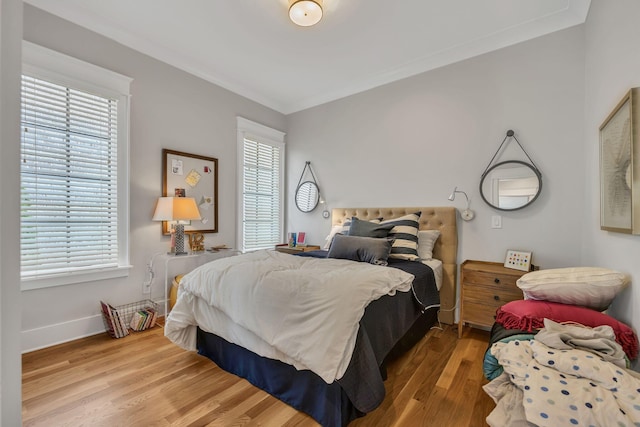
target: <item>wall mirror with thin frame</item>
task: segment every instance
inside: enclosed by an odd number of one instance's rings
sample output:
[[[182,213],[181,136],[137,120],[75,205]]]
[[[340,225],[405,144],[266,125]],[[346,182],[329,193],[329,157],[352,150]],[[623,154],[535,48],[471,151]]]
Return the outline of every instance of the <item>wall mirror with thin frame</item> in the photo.
[[[319,202],[319,198],[320,194],[319,189],[316,183],[312,181],[303,181],[298,187],[295,194],[295,199],[296,207],[302,212],[308,213],[314,210],[317,206]]]
[[[541,174],[538,169],[526,162],[513,160],[498,163],[489,168],[482,176],[480,184],[480,192],[483,199],[487,204],[496,209],[504,211],[511,211],[521,209],[528,206],[535,201],[541,192],[542,184]]]

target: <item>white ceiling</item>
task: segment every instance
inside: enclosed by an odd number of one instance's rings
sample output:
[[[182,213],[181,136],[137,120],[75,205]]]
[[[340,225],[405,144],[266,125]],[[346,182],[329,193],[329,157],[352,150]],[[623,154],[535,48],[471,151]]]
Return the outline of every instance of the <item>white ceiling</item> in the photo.
[[[324,0],[325,16],[317,26],[300,28],[288,20],[288,0],[24,0],[30,4],[59,16],[285,114],[298,111],[445,65],[559,30],[584,23],[591,0]]]

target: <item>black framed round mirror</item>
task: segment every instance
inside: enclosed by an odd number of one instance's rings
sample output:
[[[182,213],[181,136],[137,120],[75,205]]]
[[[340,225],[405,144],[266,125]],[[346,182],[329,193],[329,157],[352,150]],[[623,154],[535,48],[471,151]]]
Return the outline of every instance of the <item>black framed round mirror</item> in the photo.
[[[542,188],[541,172],[531,164],[522,161],[512,160],[495,164],[484,173],[480,182],[480,193],[484,201],[490,206],[496,209],[504,211],[512,211],[521,209],[528,206],[538,198]]]
[[[298,209],[302,212],[308,213],[314,210],[317,206],[319,202],[319,196],[320,194],[319,189],[316,183],[312,181],[304,181],[297,187],[295,195],[295,202]]]

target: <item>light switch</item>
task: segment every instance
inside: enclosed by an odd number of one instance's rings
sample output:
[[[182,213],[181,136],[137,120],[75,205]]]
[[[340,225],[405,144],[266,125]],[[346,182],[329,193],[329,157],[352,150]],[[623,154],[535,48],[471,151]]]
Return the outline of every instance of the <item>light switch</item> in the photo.
[[[491,219],[491,228],[498,229],[502,228],[502,217],[499,215],[493,215]]]

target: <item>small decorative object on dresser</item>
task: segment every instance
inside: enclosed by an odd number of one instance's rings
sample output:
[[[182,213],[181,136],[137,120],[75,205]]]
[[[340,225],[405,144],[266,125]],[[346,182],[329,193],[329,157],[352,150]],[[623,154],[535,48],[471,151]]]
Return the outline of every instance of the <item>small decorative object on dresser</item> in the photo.
[[[523,293],[516,285],[516,281],[527,272],[508,268],[501,263],[467,260],[461,266],[461,279],[460,319],[458,325],[458,336],[462,337],[462,330],[465,322],[478,326],[490,327],[494,323],[496,310],[503,305],[511,301],[523,299]]]
[[[505,258],[504,267],[515,269],[527,272],[531,269],[532,252],[513,250],[508,250]]]
[[[189,242],[190,248],[192,252],[202,252],[205,250],[204,241],[204,236],[203,234],[198,232],[194,232],[189,234]]]

